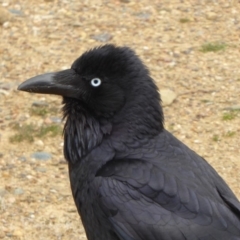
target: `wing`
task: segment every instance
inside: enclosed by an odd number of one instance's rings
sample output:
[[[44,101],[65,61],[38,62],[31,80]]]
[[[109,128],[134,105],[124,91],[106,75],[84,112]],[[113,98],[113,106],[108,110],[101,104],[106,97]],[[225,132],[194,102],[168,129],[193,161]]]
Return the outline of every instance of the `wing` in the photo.
[[[116,233],[121,240],[212,240],[240,240],[240,219],[239,202],[223,180],[219,176],[207,163],[207,162],[175,139],[171,139],[169,146],[162,150],[158,154],[154,152],[144,150],[144,158],[130,158],[116,159],[109,162],[98,171],[97,178],[101,178],[101,184],[98,190],[100,207],[105,213],[112,225]],[[134,157],[134,151],[130,151],[129,156]],[[138,150],[136,156],[140,154]]]

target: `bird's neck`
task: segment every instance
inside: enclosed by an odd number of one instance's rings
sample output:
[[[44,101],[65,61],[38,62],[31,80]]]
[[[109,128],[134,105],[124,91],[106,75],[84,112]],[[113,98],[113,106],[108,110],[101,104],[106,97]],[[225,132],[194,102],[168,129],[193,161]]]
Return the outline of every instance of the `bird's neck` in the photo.
[[[77,162],[82,160],[84,156],[86,156],[93,149],[102,141],[103,135],[102,131],[100,127],[100,123],[80,105],[70,101],[70,102],[65,103],[63,110],[64,112],[64,117],[66,118],[66,122],[64,128],[64,153],[65,157],[68,162],[73,164]]]

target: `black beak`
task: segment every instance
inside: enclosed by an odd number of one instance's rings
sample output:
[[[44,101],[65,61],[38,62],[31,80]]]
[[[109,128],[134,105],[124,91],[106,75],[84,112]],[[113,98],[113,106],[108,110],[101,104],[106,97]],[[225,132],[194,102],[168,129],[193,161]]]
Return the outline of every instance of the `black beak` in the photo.
[[[49,73],[39,75],[29,79],[22,83],[18,86],[18,90],[23,91],[35,93],[49,94],[53,94],[58,95],[69,97],[76,98],[79,92],[78,85],[79,87],[79,80],[77,81],[75,72],[71,69],[67,69],[59,72]]]

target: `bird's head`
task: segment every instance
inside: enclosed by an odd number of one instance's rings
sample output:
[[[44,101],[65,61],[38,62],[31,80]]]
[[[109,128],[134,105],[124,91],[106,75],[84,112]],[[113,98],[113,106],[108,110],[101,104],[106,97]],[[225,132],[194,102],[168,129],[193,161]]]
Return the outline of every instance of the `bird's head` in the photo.
[[[86,108],[97,118],[113,119],[117,115],[121,115],[127,118],[134,113],[143,115],[135,118],[140,118],[149,113],[149,111],[155,111],[154,116],[159,120],[159,124],[162,124],[163,118],[161,108],[159,104],[159,95],[155,84],[149,76],[149,72],[145,66],[133,51],[127,47],[117,47],[113,45],[105,45],[86,52],[81,56],[75,60],[70,69],[57,72],[42,74],[29,79],[19,85],[18,90],[37,93],[62,95],[64,98],[64,103],[73,102],[75,106],[80,105]]]

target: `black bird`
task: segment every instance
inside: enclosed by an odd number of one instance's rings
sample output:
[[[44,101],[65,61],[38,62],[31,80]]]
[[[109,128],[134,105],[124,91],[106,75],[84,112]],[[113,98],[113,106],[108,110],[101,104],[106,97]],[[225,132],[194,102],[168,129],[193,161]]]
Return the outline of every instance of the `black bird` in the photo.
[[[240,203],[229,187],[213,168],[201,157],[164,129],[162,109],[160,103],[160,96],[147,68],[133,51],[127,47],[117,47],[113,45],[105,45],[86,52],[73,63],[70,69],[58,72],[45,74],[34,77],[21,84],[18,89],[23,91],[48,94],[63,95],[63,114],[66,121],[64,129],[64,155],[68,162],[71,187],[74,200],[84,226],[88,240],[240,240]]]

